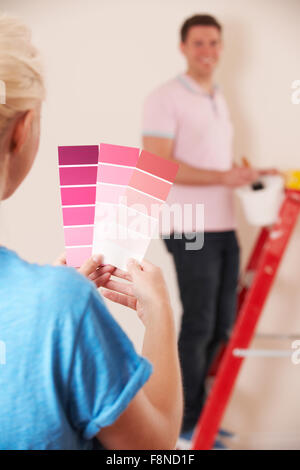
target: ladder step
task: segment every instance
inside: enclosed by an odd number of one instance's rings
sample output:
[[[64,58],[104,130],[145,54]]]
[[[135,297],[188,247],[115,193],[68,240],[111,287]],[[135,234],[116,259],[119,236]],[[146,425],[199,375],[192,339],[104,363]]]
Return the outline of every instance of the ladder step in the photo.
[[[272,334],[262,333],[258,333],[255,335],[255,339],[271,339],[278,340],[300,340],[300,333],[298,334]]]
[[[282,350],[260,349],[239,349],[237,348],[233,350],[233,355],[236,357],[268,357],[272,358],[279,357],[290,357],[294,351],[290,350]]]

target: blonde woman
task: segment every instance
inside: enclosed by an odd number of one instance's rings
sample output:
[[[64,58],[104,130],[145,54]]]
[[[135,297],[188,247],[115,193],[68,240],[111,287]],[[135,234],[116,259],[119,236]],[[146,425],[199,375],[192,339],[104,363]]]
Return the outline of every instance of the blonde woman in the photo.
[[[128,274],[101,264],[101,256],[88,260],[78,272],[69,267],[31,264],[21,259],[16,253],[0,246],[0,340],[6,351],[6,364],[0,364],[0,449],[92,449],[94,438],[108,449],[173,449],[180,430],[182,411],[182,391],[173,318],[167,290],[160,270],[149,263],[138,264],[133,260],[128,266]],[[0,79],[5,83],[6,99],[0,106],[0,199],[5,200],[13,194],[30,170],[38,149],[40,126],[40,109],[44,94],[44,85],[37,50],[32,46],[27,28],[15,19],[0,14]],[[126,335],[112,318],[96,288],[105,285],[104,294],[107,298],[136,310],[145,327],[143,357],[138,355]],[[129,283],[109,279],[112,273],[118,277],[125,277]]]

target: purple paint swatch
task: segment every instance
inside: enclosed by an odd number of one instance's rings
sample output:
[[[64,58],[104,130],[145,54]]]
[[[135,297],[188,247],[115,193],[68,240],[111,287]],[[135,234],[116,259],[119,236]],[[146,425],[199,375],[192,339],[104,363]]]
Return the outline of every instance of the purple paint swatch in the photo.
[[[93,145],[89,146],[58,146],[59,161],[59,165],[77,165],[94,164],[98,164],[98,156],[99,150],[98,145]]]

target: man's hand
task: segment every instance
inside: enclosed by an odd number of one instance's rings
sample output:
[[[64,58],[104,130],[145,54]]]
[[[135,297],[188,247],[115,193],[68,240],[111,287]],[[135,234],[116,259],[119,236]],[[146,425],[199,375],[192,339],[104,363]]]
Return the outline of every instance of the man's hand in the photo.
[[[270,175],[279,175],[280,173],[280,171],[275,168],[267,168],[263,169],[257,169],[259,176]],[[247,157],[243,155],[242,160],[242,167],[247,168],[251,168],[251,165]],[[235,167],[237,167],[236,164]]]
[[[269,175],[280,175],[281,173],[278,169],[274,168],[268,168],[266,169],[259,169],[258,172],[260,176]]]
[[[234,166],[233,168],[227,171],[221,172],[220,184],[229,187],[234,188],[250,184],[259,179],[260,173],[255,169],[248,167],[242,167]]]
[[[112,273],[115,269],[115,267],[108,265],[102,265],[101,263],[103,259],[103,255],[94,255],[86,261],[78,270],[81,274],[94,282],[97,288],[101,287],[106,285],[110,278]],[[66,265],[66,257],[64,252],[57,258],[53,264],[57,266],[62,265]]]

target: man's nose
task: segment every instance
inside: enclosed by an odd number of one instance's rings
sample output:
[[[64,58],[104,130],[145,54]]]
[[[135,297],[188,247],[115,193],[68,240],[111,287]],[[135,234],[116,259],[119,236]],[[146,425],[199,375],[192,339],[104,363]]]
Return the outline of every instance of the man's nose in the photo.
[[[202,49],[202,54],[205,56],[209,56],[211,52],[211,49],[209,45],[204,45]]]

